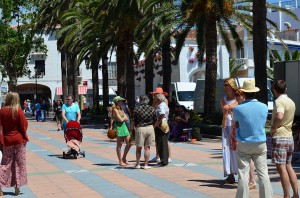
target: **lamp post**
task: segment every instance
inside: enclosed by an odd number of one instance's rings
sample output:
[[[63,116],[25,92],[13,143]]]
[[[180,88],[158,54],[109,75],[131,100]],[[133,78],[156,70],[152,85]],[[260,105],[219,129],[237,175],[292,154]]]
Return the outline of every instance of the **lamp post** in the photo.
[[[34,99],[36,103],[37,100],[37,95],[38,91],[37,80],[39,78],[43,78],[44,74],[43,72],[40,72],[39,67],[38,69],[35,65],[34,69],[35,73],[32,77],[31,74],[31,70],[28,70],[28,78],[31,79],[35,79],[35,90]]]

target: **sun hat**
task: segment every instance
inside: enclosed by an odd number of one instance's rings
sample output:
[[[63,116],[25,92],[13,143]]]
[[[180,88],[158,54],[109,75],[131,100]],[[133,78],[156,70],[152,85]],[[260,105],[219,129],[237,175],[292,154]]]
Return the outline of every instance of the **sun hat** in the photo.
[[[236,90],[237,88],[237,86],[234,78],[229,78],[224,81],[226,82],[230,85],[232,89]]]
[[[166,96],[168,95],[168,93],[163,91],[163,88],[159,87],[158,86],[155,90],[155,91],[149,93],[154,94],[162,94]]]
[[[255,80],[253,79],[248,79],[250,80],[245,80],[243,84],[243,86],[240,90],[244,92],[249,92],[249,93],[261,91],[260,90],[258,87],[255,87]]]
[[[120,101],[125,101],[127,100],[119,96],[116,96],[113,100],[113,101],[115,104],[119,102]]]

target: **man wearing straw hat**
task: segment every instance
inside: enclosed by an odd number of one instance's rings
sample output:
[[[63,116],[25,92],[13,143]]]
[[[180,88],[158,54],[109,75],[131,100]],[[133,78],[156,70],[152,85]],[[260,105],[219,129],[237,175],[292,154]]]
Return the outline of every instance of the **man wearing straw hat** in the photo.
[[[255,99],[255,95],[260,89],[255,86],[255,80],[244,80],[243,86],[240,90],[244,93],[245,97],[245,101],[233,109],[234,115],[234,121],[238,124],[237,132],[237,136],[238,144],[237,149],[238,171],[239,178],[237,191],[236,198],[249,198],[249,190],[248,186],[249,176],[250,162],[252,158],[255,165],[259,180],[259,196],[262,198],[271,198],[273,194],[271,185],[268,173],[267,160],[267,151],[266,142],[265,125],[268,113],[268,107],[264,104]]]

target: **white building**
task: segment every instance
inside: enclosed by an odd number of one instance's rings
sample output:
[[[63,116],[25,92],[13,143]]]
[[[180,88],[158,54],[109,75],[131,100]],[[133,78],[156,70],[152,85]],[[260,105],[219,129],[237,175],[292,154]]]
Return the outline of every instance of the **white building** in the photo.
[[[21,100],[29,99],[34,100],[36,92],[38,100],[39,99],[43,98],[58,99],[62,93],[61,68],[61,57],[57,47],[56,34],[45,34],[42,36],[46,45],[48,50],[47,54],[33,53],[29,56],[30,60],[28,66],[31,72],[30,76],[24,76],[18,79],[17,91],[19,92]],[[198,63],[196,55],[197,55],[197,47],[195,39],[186,38],[187,39],[180,55],[179,61],[177,65],[172,65],[172,81],[177,82],[177,81],[186,82],[194,82],[199,78],[204,78],[205,66],[205,61],[202,65]],[[226,46],[218,46],[218,78],[224,78],[229,76],[229,55],[225,47]],[[78,93],[83,95],[86,93],[87,87],[92,87],[92,79],[91,70],[86,69],[84,61],[80,66],[80,76],[77,77],[81,82]],[[137,67],[136,65],[135,71],[136,77],[135,76],[136,95],[140,95],[144,94],[145,86],[145,71],[142,59]],[[114,52],[111,57],[109,57],[108,69],[109,75],[109,85],[115,88],[117,84],[116,77],[116,57]],[[154,82],[153,86],[156,87],[160,81],[162,83],[162,61],[158,59],[154,60]],[[34,69],[36,65],[43,76],[38,75],[39,78],[29,78],[31,77],[35,77],[35,73]],[[100,66],[99,77],[99,83],[101,88],[102,82],[101,68]],[[5,84],[5,79],[3,84]]]

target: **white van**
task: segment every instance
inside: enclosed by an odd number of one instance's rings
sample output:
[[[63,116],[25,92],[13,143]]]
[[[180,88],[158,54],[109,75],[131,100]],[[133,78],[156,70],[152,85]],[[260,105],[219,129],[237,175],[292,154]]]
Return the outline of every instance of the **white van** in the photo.
[[[93,106],[93,89],[87,89],[86,98],[86,105],[87,107],[92,108]],[[109,103],[113,103],[112,102],[113,99],[116,95],[115,91],[111,88],[109,88]],[[103,105],[103,89],[101,88],[99,88],[99,104],[102,105]]]
[[[196,87],[196,83],[194,82],[172,82],[170,88],[170,92],[171,94],[169,98],[171,99],[174,98],[178,104],[183,105],[188,109],[193,110],[194,108],[194,96]],[[162,87],[162,83],[159,83],[158,87]]]
[[[202,113],[204,113],[204,105],[205,85],[205,80],[203,79],[198,79],[197,82],[195,93],[194,108],[195,112]],[[220,110],[220,101],[222,96],[224,96],[224,79],[217,79],[216,84],[216,102],[215,106],[217,110]],[[272,112],[273,108],[273,95],[269,87],[271,87],[271,82],[268,78],[267,86],[268,84],[268,90],[267,88],[268,94],[268,108],[269,114]],[[239,86],[241,87],[243,86],[243,82],[247,79],[255,79],[253,78],[236,78],[235,77],[238,88]]]

